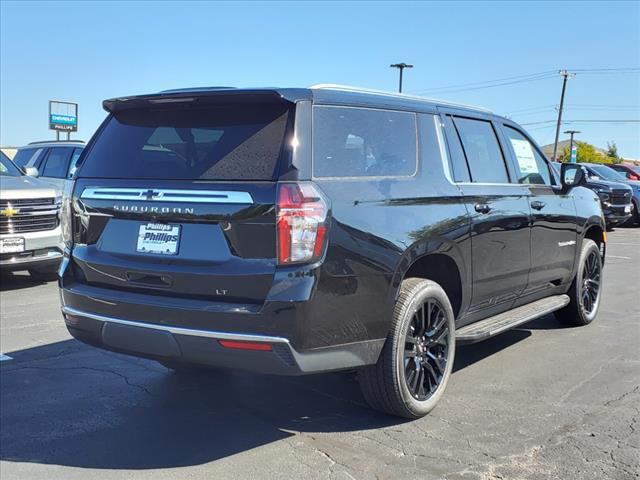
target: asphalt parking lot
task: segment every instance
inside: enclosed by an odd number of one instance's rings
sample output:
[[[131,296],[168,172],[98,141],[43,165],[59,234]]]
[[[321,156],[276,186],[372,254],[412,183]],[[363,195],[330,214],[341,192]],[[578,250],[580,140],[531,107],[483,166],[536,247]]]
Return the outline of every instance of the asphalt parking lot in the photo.
[[[603,302],[597,322],[585,328],[565,328],[550,315],[484,343],[458,348],[454,374],[439,407],[428,417],[410,423],[375,413],[366,407],[352,373],[298,378],[269,377],[243,373],[176,374],[153,362],[93,349],[70,338],[60,317],[56,283],[38,284],[22,273],[2,277],[1,294],[0,350],[13,359],[0,362],[0,476],[3,480],[41,478],[56,479],[129,479],[148,478],[387,479],[638,479],[640,470],[640,229],[619,229],[610,233]]]

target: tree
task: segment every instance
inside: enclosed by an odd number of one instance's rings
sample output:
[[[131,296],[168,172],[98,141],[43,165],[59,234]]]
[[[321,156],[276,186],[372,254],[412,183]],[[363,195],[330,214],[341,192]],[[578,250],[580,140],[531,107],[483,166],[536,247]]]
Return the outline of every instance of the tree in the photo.
[[[594,146],[585,142],[576,141],[577,149],[577,162],[592,163],[613,163],[612,158],[599,152]],[[568,147],[565,147],[563,153],[563,161],[570,158],[570,153]]]
[[[618,155],[617,144],[613,141],[609,142],[607,142],[607,146],[606,155],[610,160],[611,158],[611,163],[621,163],[623,159]]]

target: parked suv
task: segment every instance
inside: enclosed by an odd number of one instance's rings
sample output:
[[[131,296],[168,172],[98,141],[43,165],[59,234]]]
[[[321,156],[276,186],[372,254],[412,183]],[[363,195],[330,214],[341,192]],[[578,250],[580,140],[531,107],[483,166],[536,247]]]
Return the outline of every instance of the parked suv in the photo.
[[[30,167],[34,167],[33,175],[38,177],[55,187],[58,192],[64,192],[66,183],[69,183],[75,172],[77,162],[84,147],[84,142],[80,141],[40,141],[31,143],[26,146],[19,148],[13,160],[16,165],[23,169]]]
[[[63,205],[65,253],[60,280],[63,318],[75,338],[102,348],[154,359],[169,367],[211,366],[292,375],[357,368],[364,396],[375,409],[414,419],[428,413],[441,397],[451,373],[456,345],[480,341],[552,311],[563,321],[580,326],[595,320],[601,298],[605,227],[598,197],[584,185],[583,168],[564,164],[562,185],[556,182],[540,149],[519,125],[486,110],[401,95],[327,86],[307,89],[192,89],[106,100],[103,105],[110,114],[84,150],[71,200]]]
[[[60,199],[52,187],[36,179],[27,176],[5,156],[0,157],[0,270],[5,271],[28,270],[33,277],[45,280],[56,278],[56,272],[62,257],[62,245],[59,218]]]
[[[640,181],[630,179],[623,173],[614,169],[612,165],[594,164],[588,164],[587,171],[591,177],[599,179],[605,179],[608,181],[618,182],[631,188],[631,203],[632,217],[625,223],[631,225],[635,223],[640,223]]]
[[[592,164],[585,163],[581,163],[586,178],[585,182],[585,186],[595,192],[598,196],[600,200],[607,228],[611,228],[624,223],[632,218],[634,206],[632,202],[633,190],[628,186],[624,184],[622,179],[612,180],[598,175],[594,170],[590,168]],[[557,173],[559,175],[562,163],[553,162]]]

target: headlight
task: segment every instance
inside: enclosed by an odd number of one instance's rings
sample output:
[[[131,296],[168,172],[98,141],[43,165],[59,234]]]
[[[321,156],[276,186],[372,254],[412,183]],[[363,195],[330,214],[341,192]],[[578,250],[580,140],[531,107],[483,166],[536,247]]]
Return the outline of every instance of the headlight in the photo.
[[[601,200],[601,201],[606,202],[610,200],[610,195],[608,192],[602,191],[598,191],[596,192]]]

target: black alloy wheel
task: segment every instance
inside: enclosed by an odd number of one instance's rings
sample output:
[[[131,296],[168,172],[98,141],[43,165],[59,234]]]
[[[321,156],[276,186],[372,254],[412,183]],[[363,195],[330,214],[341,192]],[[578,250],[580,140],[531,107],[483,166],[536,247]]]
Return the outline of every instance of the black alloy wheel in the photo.
[[[449,329],[446,314],[441,305],[435,299],[428,299],[414,314],[405,334],[404,365],[404,378],[409,392],[419,401],[425,400],[433,394],[441,383],[446,371],[449,345]]]
[[[580,305],[586,315],[591,315],[597,306],[600,292],[601,272],[601,263],[599,259],[599,253],[595,251],[590,251],[584,262],[584,266],[582,274],[582,281],[580,299]]]

